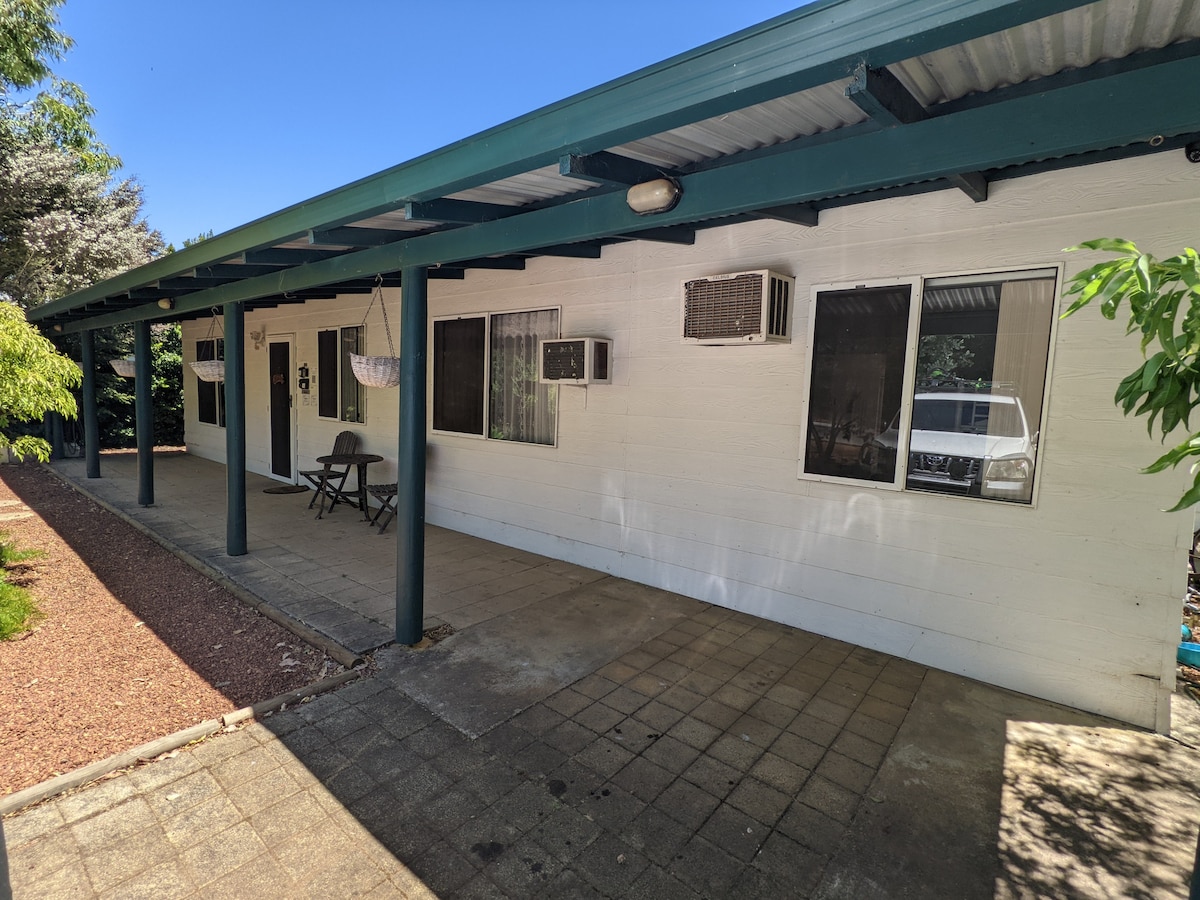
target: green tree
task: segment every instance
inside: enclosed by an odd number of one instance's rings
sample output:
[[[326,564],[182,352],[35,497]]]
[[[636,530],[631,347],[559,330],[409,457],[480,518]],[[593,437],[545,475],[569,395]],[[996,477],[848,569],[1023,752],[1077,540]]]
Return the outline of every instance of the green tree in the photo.
[[[24,313],[12,303],[0,303],[0,447],[11,446],[14,453],[23,456],[32,456],[43,461],[49,458],[50,446],[45,440],[28,435],[9,438],[10,428],[20,423],[37,421],[50,412],[57,412],[68,418],[74,418],[78,408],[70,390],[80,384],[81,371],[75,363],[55,350],[51,343],[26,322]]]
[[[72,38],[58,30],[59,20],[56,11],[66,0],[0,0],[0,95],[14,88],[31,88],[50,76],[49,60],[60,60],[73,44]]]
[[[1121,239],[1105,238],[1085,242],[1068,250],[1096,250],[1117,254],[1116,258],[1101,262],[1077,274],[1067,284],[1064,295],[1075,298],[1063,315],[1063,319],[1096,301],[1104,318],[1116,319],[1123,303],[1128,308],[1127,335],[1140,335],[1140,346],[1145,362],[1121,381],[1113,401],[1127,415],[1146,416],[1147,432],[1165,444],[1168,436],[1182,429],[1188,436],[1141,471],[1148,473],[1161,472],[1200,455],[1200,433],[1189,425],[1190,412],[1200,403],[1200,257],[1192,247],[1164,261],[1140,251],[1134,243]],[[1170,511],[1186,508],[1200,502],[1200,464],[1194,467],[1192,485]]]

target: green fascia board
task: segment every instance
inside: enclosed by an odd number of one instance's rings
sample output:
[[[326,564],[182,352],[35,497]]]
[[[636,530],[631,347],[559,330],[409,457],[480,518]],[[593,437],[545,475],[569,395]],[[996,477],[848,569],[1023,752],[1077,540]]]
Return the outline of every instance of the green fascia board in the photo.
[[[974,108],[908,125],[859,135],[852,141],[824,143],[679,177],[684,193],[676,209],[651,217],[639,217],[626,206],[623,191],[599,194],[502,220],[413,237],[408,240],[198,292],[178,301],[177,308],[185,311],[365,277],[410,266],[426,266],[483,256],[522,252],[557,241],[588,241],[647,228],[679,225],[844,194],[944,178],[965,170],[984,170],[1028,162],[1031,157],[1051,158],[1146,141],[1148,135],[1173,135],[1200,132],[1200,104],[1193,103],[1193,85],[1200,82],[1200,56],[1193,56],[990,106]],[[100,327],[154,316],[153,309],[114,312],[89,321],[86,327]],[[83,324],[64,325],[64,331],[81,330]],[[1116,108],[1121,115],[1102,114]]]
[[[859,63],[880,67],[1084,5],[1089,0],[821,0],[502,124],[484,132],[226,232],[87,289],[29,311],[34,322],[95,299],[175,275],[184,270],[303,237],[311,230],[334,227],[392,210],[410,201],[426,201],[557,163],[561,155],[592,153],[847,76]]]

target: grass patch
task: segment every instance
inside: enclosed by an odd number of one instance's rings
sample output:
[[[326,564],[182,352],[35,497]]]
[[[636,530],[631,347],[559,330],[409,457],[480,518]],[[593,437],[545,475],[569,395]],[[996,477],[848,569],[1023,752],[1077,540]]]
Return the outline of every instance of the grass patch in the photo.
[[[7,640],[25,631],[42,616],[29,592],[20,586],[10,582],[11,569],[27,560],[44,555],[42,550],[34,549],[19,549],[7,534],[0,533],[0,640]]]
[[[7,640],[27,630],[42,615],[26,589],[5,582],[0,582],[0,640]]]

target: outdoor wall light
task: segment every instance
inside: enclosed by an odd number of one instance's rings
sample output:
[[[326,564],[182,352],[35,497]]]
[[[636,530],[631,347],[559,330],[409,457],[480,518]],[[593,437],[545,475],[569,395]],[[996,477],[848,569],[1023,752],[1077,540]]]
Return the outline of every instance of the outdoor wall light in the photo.
[[[163,298],[157,301],[158,307],[165,310],[170,310],[174,308],[174,300],[170,298]]]
[[[639,215],[651,215],[669,211],[677,205],[682,195],[682,186],[674,178],[664,177],[629,187],[627,194],[627,203],[631,210]]]

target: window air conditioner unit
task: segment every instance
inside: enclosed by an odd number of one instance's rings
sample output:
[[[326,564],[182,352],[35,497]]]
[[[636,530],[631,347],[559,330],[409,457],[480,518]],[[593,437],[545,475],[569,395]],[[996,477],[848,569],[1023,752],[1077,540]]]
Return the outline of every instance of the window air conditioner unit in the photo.
[[[715,345],[790,341],[790,315],[795,278],[766,270],[758,270],[683,281],[681,316],[683,343]]]
[[[612,384],[612,340],[590,337],[543,340],[539,341],[539,382],[557,384]]]

